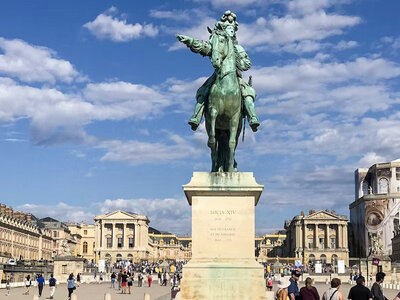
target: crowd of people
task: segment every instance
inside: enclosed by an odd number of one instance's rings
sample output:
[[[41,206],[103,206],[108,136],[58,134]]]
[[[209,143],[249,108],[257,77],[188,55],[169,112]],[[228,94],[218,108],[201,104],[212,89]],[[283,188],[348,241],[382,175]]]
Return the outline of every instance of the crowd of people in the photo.
[[[305,286],[299,289],[298,282],[301,275],[301,272],[297,270],[292,270],[290,278],[282,276],[279,281],[275,295],[275,300],[320,300],[321,298],[317,288],[313,285],[313,281],[309,276],[305,281]],[[385,277],[385,273],[379,271],[376,275],[376,280],[370,289],[365,286],[365,278],[361,275],[356,278],[356,285],[351,288],[347,297],[350,300],[388,300],[385,296],[383,291],[382,284]],[[330,283],[330,288],[323,292],[322,296],[322,300],[344,300],[343,295],[340,289],[342,283],[339,278],[333,278]],[[267,289],[272,291],[272,281],[267,280]],[[394,300],[400,300],[400,293],[399,293]]]

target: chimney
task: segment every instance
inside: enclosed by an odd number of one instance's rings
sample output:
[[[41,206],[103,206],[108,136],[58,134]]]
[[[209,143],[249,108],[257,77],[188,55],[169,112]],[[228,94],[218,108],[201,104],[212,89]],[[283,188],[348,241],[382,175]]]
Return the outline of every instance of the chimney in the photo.
[[[309,215],[314,214],[316,212],[314,211],[316,210],[312,209],[310,210],[309,211]]]
[[[303,217],[305,216],[304,211],[301,211],[300,215]]]
[[[13,212],[13,208],[11,207],[6,207],[6,214],[12,217],[14,213]]]
[[[1,214],[5,214],[6,212],[6,205],[4,204],[0,204],[0,212]]]
[[[336,214],[335,210],[332,210],[331,213],[332,215],[336,215]]]
[[[26,216],[26,219],[28,223],[31,223],[32,221],[32,217],[30,213],[29,212]]]

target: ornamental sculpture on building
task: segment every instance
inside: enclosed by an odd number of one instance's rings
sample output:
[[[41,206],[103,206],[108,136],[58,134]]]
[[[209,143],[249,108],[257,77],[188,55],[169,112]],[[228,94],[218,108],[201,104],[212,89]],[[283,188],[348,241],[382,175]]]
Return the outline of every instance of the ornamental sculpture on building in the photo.
[[[235,14],[227,10],[213,29],[207,28],[210,33],[209,41],[203,41],[183,35],[177,35],[178,40],[186,45],[193,52],[209,57],[215,71],[197,91],[195,112],[189,121],[192,129],[196,130],[200,123],[204,113],[205,123],[208,136],[208,145],[211,150],[212,172],[230,172],[237,171],[237,164],[234,157],[238,140],[242,127],[242,119],[247,117],[250,126],[255,133],[260,124],[255,111],[254,102],[256,95],[255,91],[252,87],[251,76],[247,83],[242,77],[241,72],[249,70],[251,66],[251,62],[244,48],[238,44],[236,37],[238,26]]]

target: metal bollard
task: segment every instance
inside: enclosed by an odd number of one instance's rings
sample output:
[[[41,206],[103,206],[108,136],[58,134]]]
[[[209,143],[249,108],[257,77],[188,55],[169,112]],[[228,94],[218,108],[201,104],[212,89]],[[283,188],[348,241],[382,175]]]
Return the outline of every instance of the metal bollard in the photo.
[[[77,300],[78,299],[76,294],[72,294],[71,296],[71,300]]]
[[[38,300],[39,299],[38,295],[33,295],[33,300]]]
[[[104,293],[104,300],[111,300],[111,294],[110,293],[106,293],[105,295]]]
[[[144,300],[151,300],[150,294],[146,293],[144,295]]]

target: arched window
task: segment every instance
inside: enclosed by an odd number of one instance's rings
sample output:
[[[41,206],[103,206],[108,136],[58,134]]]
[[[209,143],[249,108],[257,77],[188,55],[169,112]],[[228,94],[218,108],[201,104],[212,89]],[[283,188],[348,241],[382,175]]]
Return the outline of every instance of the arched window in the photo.
[[[127,257],[128,260],[131,261],[133,260],[133,255],[132,254],[128,254]]]
[[[320,260],[322,264],[326,264],[327,260],[327,258],[325,254],[321,254],[320,256]]]
[[[383,177],[379,179],[379,193],[382,194],[387,194],[389,191],[389,184],[388,179]]]
[[[88,250],[88,244],[89,243],[85,242],[83,244],[83,254],[87,254]]]
[[[108,252],[105,256],[105,260],[108,261],[110,261],[111,260],[111,256]]]
[[[314,254],[310,254],[309,257],[309,262],[314,262],[315,260],[315,255]]]
[[[174,239],[171,239],[170,244],[170,245],[174,245],[175,243]]]
[[[362,183],[362,196],[365,196],[369,194],[368,190],[369,184],[368,186],[368,182],[364,181]]]
[[[121,254],[117,254],[116,257],[117,262],[118,261],[122,260],[122,255]]]
[[[333,254],[331,258],[331,264],[334,266],[338,265],[337,264],[338,256],[335,254]]]

